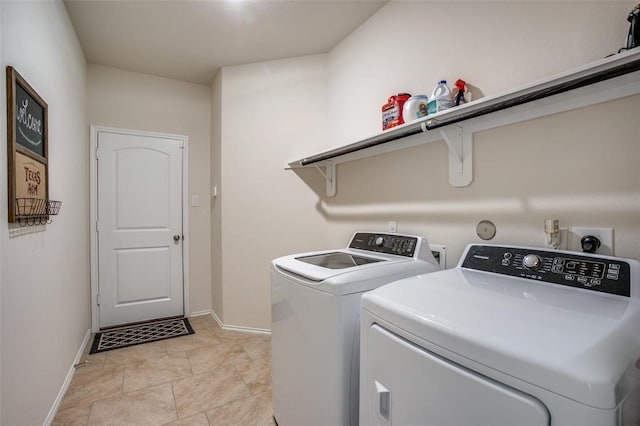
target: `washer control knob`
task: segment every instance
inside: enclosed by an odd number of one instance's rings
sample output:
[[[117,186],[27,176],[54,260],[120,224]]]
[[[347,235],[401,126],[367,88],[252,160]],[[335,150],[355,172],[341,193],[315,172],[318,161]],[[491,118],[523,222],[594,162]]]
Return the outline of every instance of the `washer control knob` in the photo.
[[[376,238],[375,243],[376,246],[383,246],[384,242],[384,238],[380,236]]]
[[[523,265],[528,269],[536,270],[540,268],[543,264],[542,260],[539,255],[531,254],[527,254],[523,259]]]

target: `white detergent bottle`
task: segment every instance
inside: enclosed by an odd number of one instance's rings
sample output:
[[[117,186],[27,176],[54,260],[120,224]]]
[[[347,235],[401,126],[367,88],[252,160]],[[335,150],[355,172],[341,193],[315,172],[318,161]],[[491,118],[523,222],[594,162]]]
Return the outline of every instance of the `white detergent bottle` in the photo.
[[[428,115],[436,113],[452,107],[453,105],[453,96],[451,91],[447,85],[446,80],[440,80],[434,89],[428,103]]]

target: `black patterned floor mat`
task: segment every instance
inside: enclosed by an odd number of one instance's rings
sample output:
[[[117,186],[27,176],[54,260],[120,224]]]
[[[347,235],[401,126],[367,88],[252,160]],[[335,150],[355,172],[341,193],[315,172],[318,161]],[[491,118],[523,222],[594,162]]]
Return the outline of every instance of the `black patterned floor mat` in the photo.
[[[125,347],[187,335],[195,334],[187,318],[179,318],[177,319],[163,320],[123,327],[106,330],[96,333],[89,354],[97,353]]]

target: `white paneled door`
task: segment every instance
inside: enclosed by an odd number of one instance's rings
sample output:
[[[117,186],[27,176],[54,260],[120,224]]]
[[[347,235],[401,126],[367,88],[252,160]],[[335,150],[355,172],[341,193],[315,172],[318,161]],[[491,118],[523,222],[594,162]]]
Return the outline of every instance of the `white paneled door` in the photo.
[[[140,133],[105,130],[98,130],[97,135],[97,266],[99,327],[104,327],[184,314],[183,267],[183,169],[184,140]]]

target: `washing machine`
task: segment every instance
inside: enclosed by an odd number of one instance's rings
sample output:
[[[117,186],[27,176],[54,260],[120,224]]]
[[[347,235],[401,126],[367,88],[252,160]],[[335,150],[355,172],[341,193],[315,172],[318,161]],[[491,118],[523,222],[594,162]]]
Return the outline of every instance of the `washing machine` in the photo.
[[[290,255],[276,259],[272,263],[271,274],[272,302],[272,401],[274,418],[280,426],[316,425],[354,425],[358,424],[359,354],[359,332],[360,298],[362,294],[389,282],[406,277],[429,273],[440,269],[426,240],[418,236],[364,232],[354,234],[347,248]]]
[[[360,421],[364,425],[480,425],[503,426],[524,425],[583,426],[640,425],[640,266],[639,261],[572,252],[508,246],[468,245],[456,268],[394,282],[365,294],[362,299]]]

